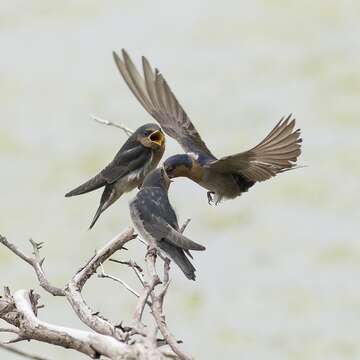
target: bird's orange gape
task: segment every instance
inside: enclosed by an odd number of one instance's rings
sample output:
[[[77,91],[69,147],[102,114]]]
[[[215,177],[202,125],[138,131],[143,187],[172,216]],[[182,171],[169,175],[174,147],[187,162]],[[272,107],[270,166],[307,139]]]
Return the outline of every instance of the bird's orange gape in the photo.
[[[161,131],[157,130],[155,131],[148,136],[150,137],[148,137],[151,142],[155,143],[161,147],[165,140],[165,138]]]

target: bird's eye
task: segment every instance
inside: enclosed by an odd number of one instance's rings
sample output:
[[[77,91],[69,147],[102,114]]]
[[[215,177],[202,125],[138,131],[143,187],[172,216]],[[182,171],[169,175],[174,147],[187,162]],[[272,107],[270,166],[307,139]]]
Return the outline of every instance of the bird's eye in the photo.
[[[146,136],[150,135],[150,131],[146,130],[145,132],[144,130],[144,136]]]

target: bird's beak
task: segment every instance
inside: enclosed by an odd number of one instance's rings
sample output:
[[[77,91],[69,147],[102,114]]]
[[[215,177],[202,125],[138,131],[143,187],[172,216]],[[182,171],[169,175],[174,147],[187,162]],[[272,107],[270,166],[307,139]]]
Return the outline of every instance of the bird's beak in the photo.
[[[165,140],[165,138],[163,134],[160,130],[157,130],[153,132],[148,136],[148,138],[151,142],[155,143],[161,147]]]
[[[165,169],[164,164],[162,164],[162,168],[165,175],[166,180],[170,183],[169,184],[173,182],[173,181],[168,175]]]

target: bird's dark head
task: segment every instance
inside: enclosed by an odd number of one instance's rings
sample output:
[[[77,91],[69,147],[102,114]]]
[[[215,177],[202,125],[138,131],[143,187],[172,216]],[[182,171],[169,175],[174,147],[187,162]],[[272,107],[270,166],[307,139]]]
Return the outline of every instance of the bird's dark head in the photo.
[[[133,135],[144,147],[149,148],[156,150],[165,146],[165,138],[164,134],[161,129],[157,124],[150,123],[142,126],[137,129]]]
[[[193,160],[189,155],[185,154],[180,154],[169,157],[164,163],[163,166],[166,172],[170,179],[172,178],[179,177],[183,176],[192,178],[191,177],[191,173],[193,169]]]
[[[143,184],[142,183],[142,188],[147,187],[159,187],[164,189],[167,191],[170,185],[171,181],[164,169],[165,168],[157,168],[149,173],[145,178]]]

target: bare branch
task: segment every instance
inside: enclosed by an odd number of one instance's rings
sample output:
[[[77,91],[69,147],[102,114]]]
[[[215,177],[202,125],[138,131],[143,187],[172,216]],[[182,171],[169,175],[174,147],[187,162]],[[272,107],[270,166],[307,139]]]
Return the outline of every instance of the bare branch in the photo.
[[[51,294],[55,296],[64,296],[64,290],[58,288],[51,285],[46,276],[42,266],[45,258],[41,259],[39,255],[39,250],[43,243],[37,243],[30,239],[30,243],[32,244],[35,258],[28,257],[13,244],[8,241],[5,237],[0,236],[0,242],[15,254],[33,267],[36,273],[40,286],[45,290]]]
[[[110,241],[98,251],[94,255],[73,277],[63,290],[52,286],[47,280],[42,267],[44,260],[40,255],[41,243],[30,240],[33,247],[33,257],[29,257],[23,253],[14,245],[8,242],[4,237],[0,237],[0,242],[33,267],[37,275],[40,284],[45,290],[54,295],[65,296],[80,320],[95,332],[73,329],[47,323],[38,319],[37,312],[42,306],[38,304],[39,296],[31,291],[19,290],[12,295],[8,287],[4,287],[4,297],[0,299],[0,317],[15,328],[6,327],[0,328],[0,332],[14,333],[18,336],[7,343],[12,343],[25,340],[36,340],[76,350],[94,358],[104,356],[115,360],[134,358],[149,359],[163,359],[167,358],[185,360],[193,359],[178,347],[179,342],[171,333],[167,326],[163,312],[164,299],[170,283],[170,259],[163,254],[157,249],[156,244],[146,244],[148,249],[145,259],[147,270],[147,277],[141,267],[133,261],[110,260],[126,265],[134,271],[143,287],[141,292],[136,291],[122,280],[106,273],[102,264],[119,250],[124,249],[124,245],[136,237],[132,228],[128,228]],[[100,268],[99,277],[108,278],[120,283],[133,294],[139,298],[133,315],[134,327],[115,326],[90,308],[83,298],[81,292],[87,280]],[[150,331],[148,327],[142,323],[142,315],[147,304],[150,309],[156,325],[155,331]],[[156,261],[158,256],[164,260],[163,283],[156,272]],[[173,352],[160,349],[161,344],[168,344]],[[156,333],[159,329],[164,339],[157,339]],[[157,296],[156,288],[159,284],[163,284]],[[183,232],[189,222],[188,219],[181,229]]]
[[[113,336],[118,339],[125,339],[127,335],[122,332],[121,329],[117,328],[107,320],[104,319],[90,309],[81,295],[81,291],[86,281],[96,272],[97,268],[118,250],[122,249],[123,245],[134,238],[133,228],[129,228],[116,236],[111,240],[91,258],[85,266],[70,280],[65,289],[65,294],[67,299],[75,312],[81,320],[83,322],[93,330],[101,334]]]
[[[124,231],[116,236],[98,251],[96,253],[88,263],[74,276],[72,280],[77,287],[81,290],[85,283],[96,271],[96,269],[117,251],[123,248],[123,244],[124,245],[131,240],[133,240],[136,236],[132,227],[129,227]]]
[[[134,132],[134,131],[127,127],[122,124],[121,124],[114,122],[109,121],[98,117],[94,115],[90,115],[90,116],[94,121],[103,125],[116,127],[124,131],[124,132],[127,136],[131,136]]]
[[[178,343],[176,339],[169,330],[165,321],[165,317],[162,312],[161,303],[159,298],[153,293],[151,297],[152,299],[152,310],[151,314],[152,314],[159,329],[162,335],[171,348],[178,357],[182,360],[193,360],[193,358],[185,353],[179,348]]]
[[[144,284],[144,288],[139,298],[134,315],[134,319],[135,323],[141,323],[141,320],[145,305],[150,302],[147,301],[149,296],[156,286],[161,283],[160,278],[156,275],[154,276],[153,276],[150,282],[150,283],[145,282]]]
[[[151,313],[162,335],[171,348],[174,353],[182,360],[192,360],[193,358],[182,351],[179,347],[176,338],[172,335],[167,326],[163,312],[163,302],[165,294],[169,285],[170,281],[168,277],[170,259],[169,261],[168,259],[164,266],[164,277],[166,277],[168,281],[165,283],[163,288],[159,296],[156,295],[154,291],[150,293],[152,304],[151,309],[152,309]],[[150,249],[145,259],[147,263],[149,272],[151,276],[157,276],[156,271],[155,262],[156,264],[156,251]]]
[[[34,311],[39,297],[30,291],[24,290],[17,290],[11,298],[7,297],[6,301],[13,301],[15,310],[11,320],[8,318],[3,320],[9,321],[12,325],[17,326],[20,332],[20,336],[27,339],[32,339],[76,350],[85,354],[93,358],[97,358],[101,355],[114,359],[135,358],[141,349],[137,344],[131,346],[117,340],[110,336],[100,334],[51,324],[38,319]]]
[[[161,302],[161,306],[163,306],[163,301],[170,284],[170,276],[169,278],[170,264],[171,260],[168,258],[167,257],[164,261],[164,283],[163,289],[161,291],[159,295],[159,299]]]
[[[15,338],[4,342],[1,344],[6,345],[17,343],[23,341],[28,340],[30,339],[23,337],[19,336]]]
[[[23,260],[32,266],[33,266],[31,258],[27,256],[18,249],[15,245],[11,243],[4,237],[0,235],[0,242],[15,254]]]

